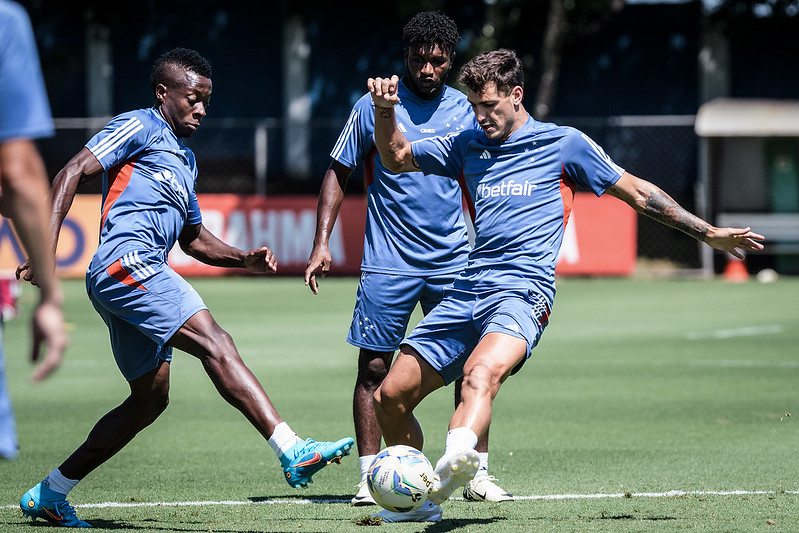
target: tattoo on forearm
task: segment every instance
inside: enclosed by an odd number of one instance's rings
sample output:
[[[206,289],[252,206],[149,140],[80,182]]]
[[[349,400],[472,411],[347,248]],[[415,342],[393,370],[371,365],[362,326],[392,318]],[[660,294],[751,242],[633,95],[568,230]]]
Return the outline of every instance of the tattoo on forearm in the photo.
[[[708,224],[699,218],[687,211],[671,198],[659,189],[651,193],[647,199],[644,214],[658,221],[682,231],[698,240],[703,241],[709,229]]]
[[[392,115],[389,109],[382,108],[379,113],[380,118],[387,119],[391,119]]]

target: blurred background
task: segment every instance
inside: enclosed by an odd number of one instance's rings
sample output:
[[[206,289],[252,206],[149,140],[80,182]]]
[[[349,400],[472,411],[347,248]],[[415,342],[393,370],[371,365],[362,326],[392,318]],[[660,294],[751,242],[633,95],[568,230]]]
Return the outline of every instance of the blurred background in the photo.
[[[277,197],[284,195],[317,195],[331,149],[355,101],[365,92],[366,77],[404,73],[402,27],[416,11],[442,10],[457,22],[462,36],[449,82],[454,85],[456,69],[478,52],[501,47],[516,49],[526,67],[525,106],[536,118],[576,127],[591,135],[622,167],[661,186],[685,207],[712,221],[726,216],[729,223],[759,222],[755,230],[776,235],[768,253],[747,257],[751,273],[769,267],[785,273],[799,273],[799,197],[797,171],[799,123],[784,125],[794,110],[799,84],[799,0],[760,0],[651,1],[633,0],[405,0],[401,2],[251,1],[182,0],[123,2],[22,0],[33,24],[58,135],[39,144],[52,177],[112,115],[153,104],[148,76],[154,59],[175,46],[194,48],[211,61],[215,89],[209,114],[198,133],[187,142],[197,155],[199,169],[198,192]],[[638,216],[637,247],[639,269],[660,268],[671,273],[706,275],[723,270],[728,259],[698,246],[695,240]],[[349,181],[348,195],[364,195],[363,174],[359,168]],[[745,125],[736,120],[738,103],[751,110]],[[99,182],[80,191],[99,193]],[[707,109],[705,129],[697,121]]]

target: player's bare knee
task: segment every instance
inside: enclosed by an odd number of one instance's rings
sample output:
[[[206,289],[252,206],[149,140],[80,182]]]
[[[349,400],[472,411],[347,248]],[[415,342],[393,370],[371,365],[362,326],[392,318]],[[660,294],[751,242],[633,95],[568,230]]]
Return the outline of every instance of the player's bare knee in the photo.
[[[460,390],[461,397],[468,395],[495,395],[501,384],[502,373],[490,365],[478,361],[476,364],[470,365],[464,369],[464,374]]]
[[[388,373],[390,367],[390,363],[393,353],[389,352],[379,352],[362,349],[359,354],[358,365],[357,385],[365,387],[371,390],[375,390],[382,382]]]
[[[378,417],[381,415],[385,418],[391,418],[395,419],[404,417],[409,412],[401,395],[392,392],[391,388],[386,388],[385,383],[377,389],[374,395],[374,405],[376,413],[380,413]]]
[[[165,411],[169,404],[170,400],[168,391],[163,392],[163,393],[155,395],[152,400],[152,404],[151,411],[159,415]]]
[[[207,365],[222,365],[226,366],[240,362],[241,360],[232,338],[226,331],[219,329],[213,336],[208,338],[205,344],[207,352],[203,358]]]
[[[156,418],[165,411],[169,403],[169,386],[168,385],[163,385],[154,387],[144,403],[146,411],[154,418]]]

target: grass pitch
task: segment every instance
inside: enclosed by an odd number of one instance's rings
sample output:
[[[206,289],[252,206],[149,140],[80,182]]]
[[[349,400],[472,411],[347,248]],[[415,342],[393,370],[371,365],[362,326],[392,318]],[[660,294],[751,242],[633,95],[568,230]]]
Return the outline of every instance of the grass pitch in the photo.
[[[719,531],[730,532],[799,531],[798,465],[799,279],[786,278],[770,284],[731,284],[720,281],[561,280],[551,324],[522,372],[507,381],[496,401],[490,443],[490,473],[519,500],[501,504],[448,501],[440,524],[385,524],[379,527],[396,531],[543,531],[578,532]],[[295,490],[286,485],[274,454],[242,416],[221,400],[196,359],[176,350],[173,362],[171,404],[162,417],[115,457],[83,481],[69,496],[80,517],[98,528],[121,530],[263,532],[363,531],[354,522],[375,508],[353,508],[348,504],[360,476],[354,456],[317,474],[309,490]],[[219,323],[231,333],[245,361],[264,384],[278,410],[300,436],[328,440],[352,434],[351,405],[356,350],[344,341],[354,302],[356,278],[322,279],[320,296],[313,297],[298,278],[225,278],[192,280]],[[106,329],[83,293],[83,281],[68,281],[66,313],[72,342],[63,367],[43,385],[29,385],[27,313],[7,325],[5,340],[7,374],[15,408],[22,450],[18,460],[0,463],[0,531],[33,531],[16,507],[21,494],[59,464],[84,438],[97,419],[124,399],[128,390],[109,353]],[[436,392],[420,406],[418,414],[427,436],[425,451],[433,462],[440,456],[453,401],[450,388]],[[26,288],[22,302],[29,311],[36,293]]]

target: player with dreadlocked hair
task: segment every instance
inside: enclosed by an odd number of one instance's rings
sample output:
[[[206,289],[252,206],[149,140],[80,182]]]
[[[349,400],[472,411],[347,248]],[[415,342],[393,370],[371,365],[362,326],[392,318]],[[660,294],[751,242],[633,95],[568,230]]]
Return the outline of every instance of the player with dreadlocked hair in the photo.
[[[331,153],[331,163],[324,177],[318,202],[316,233],[305,273],[305,282],[314,294],[318,293],[318,277],[324,277],[330,269],[332,258],[328,243],[339,211],[348,179],[354,168],[362,163],[365,168],[368,202],[361,272],[353,317],[346,341],[359,348],[358,369],[353,400],[353,415],[362,476],[359,490],[351,502],[357,506],[374,504],[365,482],[368,469],[381,447],[382,436],[373,405],[374,394],[388,372],[395,352],[404,338],[411,315],[418,303],[425,315],[443,299],[444,289],[466,265],[469,246],[463,213],[461,188],[455,180],[414,172],[395,174],[385,169],[374,147],[374,109],[368,92],[355,105]],[[417,13],[403,28],[404,56],[407,72],[399,84],[400,103],[394,108],[403,132],[412,141],[434,136],[447,136],[478,127],[465,95],[445,84],[460,35],[453,20],[440,12]],[[511,500],[512,496],[495,484],[487,472],[487,438],[479,444],[480,462],[478,473],[464,490],[466,499],[498,501]],[[440,505],[428,502],[417,510],[406,513],[380,512],[384,521],[440,521],[442,516]]]

